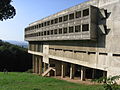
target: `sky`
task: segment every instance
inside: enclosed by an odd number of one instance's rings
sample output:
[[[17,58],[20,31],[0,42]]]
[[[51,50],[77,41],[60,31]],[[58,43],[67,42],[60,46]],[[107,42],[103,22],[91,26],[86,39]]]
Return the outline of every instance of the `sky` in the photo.
[[[24,28],[28,26],[29,24],[33,22],[41,19],[48,16],[56,13],[60,11],[68,8],[81,3],[89,0],[11,0],[14,2],[10,3],[15,7],[16,11],[16,16],[12,19],[1,21],[0,22],[0,39],[3,40],[11,40],[20,41],[24,41]]]

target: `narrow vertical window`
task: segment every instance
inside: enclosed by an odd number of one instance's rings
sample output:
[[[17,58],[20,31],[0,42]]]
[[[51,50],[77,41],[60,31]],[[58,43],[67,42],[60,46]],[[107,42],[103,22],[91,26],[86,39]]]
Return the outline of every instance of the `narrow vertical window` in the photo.
[[[74,31],[74,27],[72,26],[70,27],[69,28],[69,33],[73,33]]]
[[[75,32],[80,32],[81,31],[81,27],[82,26],[78,25],[76,26],[75,27]]]
[[[83,16],[88,16],[89,14],[89,9],[85,9],[84,11],[83,9]]]
[[[81,16],[81,11],[77,11],[76,14],[76,18],[80,18]]]
[[[82,27],[82,31],[89,31],[89,24],[83,24]]]

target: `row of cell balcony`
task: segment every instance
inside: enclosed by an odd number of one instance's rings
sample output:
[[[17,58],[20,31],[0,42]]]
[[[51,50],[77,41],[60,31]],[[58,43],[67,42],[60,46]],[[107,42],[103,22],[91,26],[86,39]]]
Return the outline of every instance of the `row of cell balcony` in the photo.
[[[33,37],[42,36],[47,36],[52,35],[52,36],[56,35],[60,34],[59,35],[72,33],[76,33],[88,31],[91,30],[88,28],[90,28],[89,24],[84,24],[80,25],[72,26],[67,27],[59,28],[52,30],[46,30],[42,31],[29,34],[27,34],[26,33],[25,38]]]
[[[60,16],[51,20],[43,22],[33,26],[31,26],[27,28],[25,28],[25,31],[27,31],[43,28],[41,27],[45,27],[53,25],[64,22],[70,21],[76,19],[82,18],[90,15],[90,11],[88,7],[87,9],[82,10],[78,10],[68,14]]]

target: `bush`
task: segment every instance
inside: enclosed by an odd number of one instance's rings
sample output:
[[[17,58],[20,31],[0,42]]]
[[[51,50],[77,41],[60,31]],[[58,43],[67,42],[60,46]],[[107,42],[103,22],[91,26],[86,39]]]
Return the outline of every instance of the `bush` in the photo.
[[[33,73],[33,69],[29,69],[25,72],[29,73]]]
[[[120,90],[118,83],[117,85],[117,80],[119,80],[120,76],[119,74],[118,76],[108,77],[110,78],[103,77],[99,79],[93,80],[94,82],[103,83],[103,86],[105,90]]]

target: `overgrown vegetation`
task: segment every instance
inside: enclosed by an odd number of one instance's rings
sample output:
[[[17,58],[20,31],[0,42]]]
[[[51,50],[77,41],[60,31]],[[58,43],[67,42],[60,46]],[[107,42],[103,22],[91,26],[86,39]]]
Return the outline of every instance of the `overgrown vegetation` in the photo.
[[[114,76],[107,78],[108,77],[103,77],[99,79],[93,80],[94,81],[99,83],[103,83],[102,84],[105,90],[120,90],[120,87],[117,83],[117,82],[120,78],[120,75],[116,76]]]
[[[72,83],[65,81],[59,80],[52,78],[43,77],[27,73],[7,73],[9,74],[0,73],[0,90],[104,90],[104,88],[100,85],[84,85]]]
[[[30,64],[32,63],[31,59],[32,59],[31,55],[27,53],[27,49],[14,45],[11,44],[7,42],[2,42],[4,41],[0,40],[0,71],[4,71],[2,70],[7,69],[9,71],[18,71],[16,72],[21,71],[26,71],[31,68],[32,65]]]
[[[12,0],[0,0],[0,21],[3,21],[4,20],[13,18],[16,14],[16,10],[15,9],[11,4]]]

